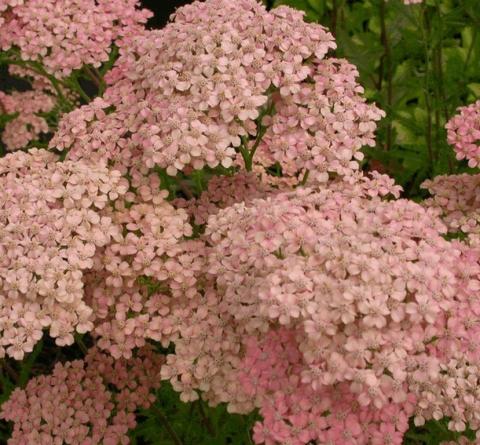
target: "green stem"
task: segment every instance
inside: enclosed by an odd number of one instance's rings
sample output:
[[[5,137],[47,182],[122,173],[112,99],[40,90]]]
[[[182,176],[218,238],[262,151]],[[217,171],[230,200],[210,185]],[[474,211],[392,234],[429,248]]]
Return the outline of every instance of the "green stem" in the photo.
[[[427,111],[427,122],[425,135],[428,154],[430,162],[430,170],[433,166],[433,159],[434,161],[432,138],[432,107],[430,99],[430,69],[431,63],[429,42],[430,36],[430,26],[425,5],[422,4],[420,22],[420,26],[425,57],[425,66],[424,89],[424,98]]]
[[[470,43],[468,51],[463,70],[464,74],[468,68],[472,54],[473,54],[473,50],[475,46],[478,33],[478,28],[476,25],[473,29],[473,33],[471,43]]]
[[[302,179],[299,185],[302,186],[304,186],[306,183],[308,179],[309,175],[309,170],[306,170]]]
[[[201,195],[204,190],[203,180],[204,176],[204,171],[202,170],[195,170],[192,174],[193,184],[194,184],[197,197]]]
[[[6,59],[3,63],[15,65],[23,67],[29,69],[34,72],[41,75],[49,80],[55,90],[60,104],[65,111],[70,111],[74,109],[73,104],[66,98],[61,89],[61,86],[69,87],[66,84],[47,72],[40,63],[32,61],[22,61],[18,60]]]
[[[259,130],[255,141],[250,151],[247,149],[248,154],[248,158],[246,163],[246,167],[247,171],[252,171],[253,165],[253,158],[258,147],[262,139],[266,132],[267,128],[268,127],[265,127],[261,126]]]
[[[240,152],[244,161],[245,167],[245,168],[247,171],[251,171],[253,167],[253,163],[251,157],[250,159],[250,154],[249,150],[245,146],[241,146],[240,148]]]
[[[449,119],[449,115],[447,99],[445,89],[443,70],[443,59],[442,38],[437,46],[435,53],[435,78],[437,79],[436,98],[435,120],[436,130],[436,141],[437,153],[436,157],[438,158],[438,152],[442,146],[445,147],[444,125]],[[454,163],[451,149],[448,149],[446,153],[449,173],[452,174],[454,170]],[[443,123],[440,117],[440,111],[443,111]],[[442,26],[440,32],[442,33]]]
[[[437,69],[439,89],[442,105],[444,117],[445,121],[448,121],[450,117],[448,107],[447,96],[445,90],[444,76],[443,69],[443,27],[444,29],[443,20],[443,16],[441,10],[441,4],[439,0],[436,0],[435,3],[437,8],[439,21],[439,30],[440,36],[439,41],[437,45]],[[472,43],[475,39],[476,33],[476,27],[474,30],[474,35],[472,38]]]
[[[444,117],[445,121],[448,121],[450,116],[449,115],[448,105],[447,98],[445,90],[444,76],[443,69],[443,49],[440,43],[437,48],[437,69],[439,89]]]
[[[109,71],[113,66],[117,58],[119,53],[119,49],[117,46],[113,46],[112,50],[110,54],[109,59],[100,69],[98,72],[102,80],[107,71]]]
[[[18,382],[19,378],[19,376],[17,372],[11,367],[6,358],[2,360],[2,365],[5,370],[10,377],[13,381],[14,382]]]
[[[270,96],[268,104],[262,111],[257,119],[257,134],[255,140],[251,149],[248,148],[249,137],[241,136],[242,145],[240,147],[240,151],[245,163],[245,167],[247,171],[252,171],[253,165],[253,158],[259,145],[261,142],[268,128],[262,125],[262,121],[265,116],[273,114],[275,109],[272,97]]]
[[[100,81],[99,79],[92,69],[87,65],[85,67],[84,65],[84,70],[90,79],[95,85],[98,89],[100,86]]]
[[[31,370],[43,348],[43,339],[41,339],[35,346],[33,350],[29,355],[26,360],[24,360],[21,367],[19,376],[18,383],[20,387],[24,387],[26,384],[30,376]]]
[[[244,161],[245,167],[247,171],[251,171],[253,166],[253,161],[250,156],[250,152],[248,148],[248,146],[249,140],[247,136],[241,136],[241,144],[239,149],[241,154]]]
[[[379,71],[379,89],[381,89],[384,75],[386,75],[387,91],[386,93],[387,97],[387,111],[391,114],[393,101],[393,69],[392,64],[391,49],[387,31],[386,20],[386,0],[380,0],[380,4],[381,42],[384,49],[384,53],[381,59]],[[387,152],[391,149],[393,132],[391,119],[388,120],[387,127],[387,136],[385,148]]]
[[[87,95],[81,86],[76,76],[74,74],[71,78],[70,82],[70,86],[72,90],[78,93],[83,100],[88,104],[91,100],[90,96]]]
[[[166,429],[172,440],[175,445],[183,445],[180,439],[170,424],[167,418],[163,413],[157,406],[153,405],[152,405],[151,409],[156,415],[160,421]]]
[[[81,335],[77,333],[75,333],[74,339],[75,337],[75,342],[79,347],[82,352],[82,353],[86,355],[88,353],[88,349],[83,341],[83,339]]]
[[[86,65],[84,68],[85,71],[90,80],[94,83],[98,90],[98,95],[102,95],[106,88],[106,84],[101,74],[96,68]]]
[[[206,414],[204,409],[202,400],[200,399],[199,398],[198,403],[199,411],[202,418],[202,420],[208,431],[211,436],[213,437],[217,436],[214,428],[209,418]]]
[[[338,0],[333,0],[332,16],[331,23],[331,31],[333,36],[335,37],[336,36],[338,17]]]

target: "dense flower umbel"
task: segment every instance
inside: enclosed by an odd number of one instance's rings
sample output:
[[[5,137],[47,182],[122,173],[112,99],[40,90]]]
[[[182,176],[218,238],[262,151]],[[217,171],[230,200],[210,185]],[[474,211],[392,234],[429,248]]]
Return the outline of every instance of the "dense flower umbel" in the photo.
[[[245,320],[245,331],[268,326],[270,318],[286,326],[302,324],[308,337],[334,336],[338,330],[338,324],[359,325],[358,329],[384,328],[389,322],[398,323],[409,319],[434,321],[435,313],[412,316],[415,305],[412,300],[417,292],[429,299],[441,296],[428,296],[431,291],[415,283],[414,277],[425,272],[419,264],[439,249],[446,252],[451,246],[439,236],[446,230],[434,214],[409,201],[382,202],[378,199],[356,198],[340,191],[320,191],[315,193],[299,190],[292,194],[281,194],[265,200],[254,200],[252,205],[236,204],[222,211],[209,219],[206,232],[214,246],[210,257],[209,272],[217,276],[217,286],[225,292],[223,299],[229,302],[232,313],[239,320]],[[454,252],[437,263],[431,261],[427,267],[435,269],[435,274],[455,283],[447,265],[455,256]],[[327,317],[315,321],[312,317]]]
[[[51,111],[55,105],[55,101],[52,96],[40,90],[32,90],[24,92],[12,92],[10,95],[0,91],[0,114],[18,114],[14,119],[7,122],[1,134],[1,138],[7,149],[11,151],[27,147],[30,142],[37,139],[40,134],[49,132],[49,127],[47,121],[39,114]]]
[[[451,418],[448,424],[449,429],[456,431],[464,431],[467,424],[474,430],[480,429],[480,345],[478,341],[480,333],[480,309],[478,299],[480,287],[480,248],[476,246],[470,247],[463,243],[453,242],[451,248],[461,252],[457,269],[457,283],[455,299],[450,309],[441,316],[436,324],[443,324],[443,333],[426,347],[426,353],[436,356],[439,360],[438,365],[429,364],[426,357],[422,357],[421,372],[414,374],[410,380],[409,387],[417,396],[415,419],[417,425],[430,418],[438,420],[443,417]]]
[[[167,346],[176,334],[178,328],[174,312],[198,297],[198,278],[203,269],[203,245],[201,241],[186,240],[192,233],[192,228],[188,222],[188,214],[183,210],[178,210],[165,200],[165,194],[154,190],[150,193],[155,194],[150,203],[137,203],[127,208],[119,201],[111,216],[113,220],[122,231],[122,235],[95,256],[93,270],[86,277],[86,301],[93,309],[95,316],[93,333],[99,337],[98,346],[103,349],[108,349],[114,357],[130,357],[134,348],[145,344],[146,339],[153,339]]]
[[[0,0],[0,47],[4,50],[14,47],[19,49],[23,61],[40,61],[47,71],[59,77],[69,75],[72,70],[78,69],[87,64],[97,67],[108,60],[112,45],[122,46],[122,40],[127,39],[142,31],[144,23],[151,15],[150,11],[137,9],[139,2],[134,0]]]
[[[233,204],[263,197],[270,192],[273,193],[276,189],[262,182],[256,174],[245,172],[240,172],[232,176],[215,176],[210,179],[207,190],[203,191],[198,198],[185,199],[181,198],[174,201],[175,207],[185,208],[192,217],[195,224],[200,225],[205,224],[209,216],[215,214],[220,210],[228,207]]]
[[[25,389],[17,388],[6,403],[2,404],[1,418],[13,422],[14,426],[12,437],[8,441],[8,445],[59,444],[82,445],[125,445],[130,443],[127,432],[136,425],[135,410],[141,407],[148,408],[155,399],[149,392],[159,386],[158,371],[162,364],[163,357],[148,349],[139,350],[135,358],[128,360],[115,360],[95,349],[91,349],[84,360],[77,360],[63,364],[57,362],[52,374],[31,379]]]
[[[259,151],[261,164],[280,162],[285,174],[292,175],[306,169],[312,169],[311,178],[325,179],[326,172],[349,174],[358,167],[351,157],[362,158],[358,151],[363,144],[373,144],[375,123],[384,113],[359,96],[363,89],[355,82],[356,70],[345,61],[332,58],[325,59],[328,50],[335,47],[332,36],[321,25],[304,23],[301,13],[285,7],[276,8],[270,12],[254,0],[209,0],[203,3],[197,2],[177,10],[175,21],[162,30],[143,33],[125,50],[109,76],[111,85],[102,99],[79,109],[64,118],[52,143],[52,147],[69,150],[71,160],[93,155],[128,164],[134,161],[130,151],[139,146],[142,162],[148,167],[160,166],[173,175],[189,166],[196,168],[221,166],[230,168],[241,151],[249,168],[253,152]]]
[[[477,167],[480,163],[480,100],[470,105],[459,108],[459,114],[455,116],[448,122],[446,126],[448,134],[448,142],[453,145],[456,152],[456,156],[458,160],[467,159],[469,167]]]
[[[198,295],[197,279],[203,270],[203,242],[186,239],[193,234],[188,215],[183,209],[175,209],[165,198],[168,193],[159,191],[159,179],[156,175],[130,177],[130,184],[120,176],[120,172],[110,170],[101,164],[88,165],[83,161],[56,162],[55,154],[33,149],[29,154],[19,153],[4,158],[4,177],[2,182],[5,192],[2,220],[5,224],[1,239],[5,254],[0,272],[6,297],[0,306],[3,335],[0,344],[13,357],[21,359],[25,351],[30,351],[42,335],[41,328],[50,327],[50,333],[60,345],[72,343],[75,328],[79,333],[93,330],[100,348],[108,349],[115,358],[131,358],[133,348],[143,346],[148,337],[168,345],[176,331],[173,313]]]
[[[61,345],[73,343],[73,331],[85,332],[91,329],[92,310],[83,302],[83,271],[92,267],[95,250],[109,243],[112,236],[118,236],[118,230],[113,224],[111,218],[100,213],[109,200],[114,200],[126,192],[126,185],[119,172],[110,170],[100,164],[91,165],[81,162],[59,162],[55,155],[44,150],[33,149],[27,153],[17,152],[0,159],[0,182],[3,192],[0,198],[0,289],[0,356],[7,354],[17,359],[22,359],[25,352],[30,352],[35,344],[41,337],[43,328],[49,328],[50,335]]]
[[[335,190],[312,191],[304,190],[228,207],[209,219],[206,232],[213,247],[208,256],[208,270],[216,283],[218,303],[203,305],[213,314],[204,318],[212,327],[209,332],[219,332],[217,353],[186,347],[195,344],[194,338],[181,342],[175,357],[167,357],[167,365],[162,372],[164,379],[187,373],[186,382],[201,387],[212,402],[227,401],[233,411],[246,412],[255,404],[264,412],[265,422],[262,434],[266,443],[307,443],[314,436],[322,443],[329,443],[322,434],[336,434],[330,423],[314,426],[308,435],[302,428],[292,428],[290,416],[296,411],[310,419],[309,408],[289,407],[296,395],[307,400],[315,395],[326,404],[320,410],[334,412],[336,408],[324,396],[342,388],[359,407],[354,413],[359,424],[362,417],[379,420],[380,410],[390,406],[393,411],[408,416],[416,399],[427,401],[425,382],[431,378],[433,389],[441,384],[441,377],[451,364],[458,342],[466,341],[474,349],[470,357],[473,361],[478,352],[473,341],[477,332],[471,329],[463,341],[460,332],[451,331],[452,324],[466,322],[466,311],[456,312],[463,295],[474,296],[478,283],[478,263],[472,260],[474,269],[466,274],[467,284],[463,294],[457,294],[461,279],[455,273],[462,251],[442,238],[446,229],[433,212],[406,200],[385,202],[377,198],[366,199],[357,190],[353,197],[341,185]],[[257,344],[266,333],[280,325],[287,335],[292,363],[288,365],[272,353],[272,360],[281,360],[286,381],[295,386],[290,392],[286,383],[276,386],[277,378],[271,363],[265,365],[262,376],[256,374],[255,365],[247,373],[242,351],[248,338],[247,346]],[[384,434],[380,421],[368,434],[359,435],[353,443],[400,443],[406,424],[398,429],[393,425],[391,442],[382,442]],[[445,398],[415,414],[417,420],[453,414]],[[453,429],[461,429],[468,415],[470,404],[457,397],[458,422],[451,425]],[[217,367],[198,372],[198,356],[207,362],[212,355]],[[274,399],[276,414],[269,417],[268,406]],[[215,322],[217,317],[227,323],[227,328]],[[467,366],[460,364],[462,372],[472,373]],[[451,336],[459,339],[449,344]],[[460,388],[453,386],[456,395]]]
[[[450,232],[461,232],[476,235],[480,234],[480,174],[471,175],[465,174],[445,176],[438,176],[431,180],[426,181],[421,185],[432,194],[432,197],[424,201],[423,205],[437,209],[442,218],[447,225]]]
[[[246,355],[240,366],[239,378],[246,392],[260,401],[260,412],[264,421],[255,424],[253,438],[256,443],[297,445],[309,443],[313,440],[322,445],[401,445],[404,431],[408,430],[408,418],[412,415],[415,401],[412,396],[402,396],[402,400],[389,400],[379,409],[372,404],[367,405],[358,403],[356,395],[348,383],[340,383],[333,386],[323,386],[313,390],[309,382],[305,382],[300,376],[305,366],[297,341],[301,333],[283,328],[268,332],[263,338],[251,337],[247,342]],[[388,387],[390,383],[385,376],[381,386],[389,391],[391,397],[393,393]]]
[[[358,151],[363,145],[373,145],[376,122],[385,114],[376,108],[360,99],[359,94],[363,93],[363,88],[356,84],[357,69],[344,60],[324,59],[313,65],[308,78],[312,82],[302,82],[280,87],[279,92],[272,97],[276,112],[272,117],[268,116],[263,119],[263,124],[269,126],[259,147],[258,160],[266,168],[278,162],[282,167],[283,176],[294,176],[298,171],[309,170],[313,178],[325,182],[328,178],[328,172],[334,172],[341,175],[348,175],[358,167],[356,160],[363,160],[363,154]]]

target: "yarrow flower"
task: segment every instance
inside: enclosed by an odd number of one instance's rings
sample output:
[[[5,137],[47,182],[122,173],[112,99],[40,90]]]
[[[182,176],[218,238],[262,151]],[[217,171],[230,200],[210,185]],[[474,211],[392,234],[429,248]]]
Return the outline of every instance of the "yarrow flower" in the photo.
[[[126,432],[136,426],[135,410],[139,408],[148,408],[156,398],[149,392],[159,387],[158,371],[162,364],[163,357],[155,353],[150,349],[145,348],[138,351],[135,357],[130,360],[114,360],[109,356],[101,353],[96,349],[90,349],[84,360],[56,364],[53,372],[49,375],[36,377],[30,380],[24,389],[15,388],[8,401],[3,404],[0,417],[5,420],[13,422],[13,433],[8,442],[11,445],[67,443],[73,445],[93,445],[97,444],[114,445],[130,443]]]
[[[264,419],[255,429],[255,443],[307,443],[312,440],[340,443],[348,437],[356,443],[401,443],[410,415],[418,421],[457,414],[451,429],[460,430],[471,418],[468,413],[477,407],[477,401],[462,402],[460,384],[454,384],[448,393],[442,387],[445,375],[458,351],[467,351],[471,366],[477,359],[477,320],[466,316],[478,310],[473,298],[480,283],[478,256],[463,245],[453,245],[443,238],[446,229],[434,212],[406,200],[383,201],[365,188],[338,182],[329,184],[330,189],[275,193],[267,198],[232,205],[211,215],[207,225],[207,267],[214,284],[194,314],[196,327],[175,340],[175,355],[168,355],[161,377],[170,380],[185,400],[194,400],[196,388],[213,404],[227,401],[230,411],[245,413],[257,405]],[[475,370],[464,362],[457,365],[468,381]],[[382,193],[398,193],[394,186]],[[338,422],[337,409],[344,413]],[[346,415],[350,419],[347,428],[344,421]],[[415,410],[421,400],[422,411]],[[449,402],[456,393],[454,406]],[[467,256],[470,266],[464,267]],[[391,417],[382,417],[385,410]]]
[[[22,61],[41,62],[45,69],[59,78],[67,76],[74,70],[86,65],[97,67],[108,60],[113,45],[121,47],[123,41],[142,31],[146,21],[151,15],[150,11],[138,9],[139,1],[133,0],[0,0],[0,48],[7,50],[13,47],[19,50]]]
[[[473,175],[464,173],[459,175],[438,176],[431,180],[425,181],[421,186],[429,191],[432,197],[424,201],[423,205],[437,210],[439,214],[447,225],[450,232],[462,232],[471,236],[480,235],[480,174]]]
[[[202,225],[206,223],[209,216],[215,214],[222,209],[226,208],[233,204],[257,198],[263,197],[270,192],[272,193],[277,189],[265,183],[255,174],[242,171],[232,176],[214,176],[209,180],[207,190],[203,191],[198,198],[192,198],[188,199],[180,198],[174,200],[173,204],[177,207],[186,209],[196,225]]]
[[[91,329],[92,310],[83,302],[83,272],[93,266],[93,257],[97,248],[105,246],[111,239],[119,234],[110,217],[101,214],[109,200],[115,200],[128,190],[118,171],[112,171],[100,164],[86,164],[82,162],[58,162],[57,156],[44,150],[32,149],[28,153],[16,152],[0,159],[0,183],[4,192],[0,199],[0,235],[1,245],[0,272],[2,296],[0,300],[0,355],[4,356],[5,352],[16,359],[22,359],[25,352],[31,352],[35,343],[42,337],[42,329],[49,328],[51,334],[59,345],[72,344],[74,331],[83,333]]]
[[[30,142],[38,139],[40,133],[48,133],[50,129],[46,119],[40,114],[49,112],[55,107],[55,101],[52,96],[40,90],[32,90],[23,92],[12,92],[10,95],[0,91],[0,113],[15,115],[15,117],[7,122],[2,132],[1,138],[8,150],[12,151],[27,147]]]
[[[146,32],[138,36],[125,50],[108,77],[110,84],[103,97],[65,116],[59,125],[59,130],[51,142],[52,147],[69,151],[67,158],[100,157],[130,167],[138,155],[146,168],[161,167],[170,175],[192,168],[243,165],[250,171],[256,162],[265,169],[276,163],[280,163],[284,176],[294,176],[311,169],[310,179],[326,180],[329,172],[346,175],[357,169],[361,145],[373,145],[375,123],[385,114],[360,96],[363,90],[356,82],[357,71],[344,60],[326,58],[327,52],[336,47],[332,36],[321,25],[304,23],[302,14],[286,7],[280,7],[270,11],[254,0],[243,0],[233,3],[226,0],[210,0],[206,2],[196,2],[178,10],[173,21],[162,30]]]
[[[448,141],[453,146],[456,152],[456,156],[459,161],[467,158],[469,167],[477,167],[480,163],[480,100],[468,106],[459,108],[459,113],[450,120],[446,125]]]
[[[191,300],[199,297],[198,282],[200,274],[203,270],[203,242],[186,239],[193,234],[186,211],[175,209],[165,198],[167,193],[157,192],[153,186],[151,190],[142,187],[142,192],[148,191],[151,199],[149,203],[136,203],[127,207],[120,200],[111,215],[112,220],[121,230],[121,235],[95,256],[93,268],[85,277],[85,299],[95,314],[93,334],[99,347],[110,351],[115,358],[131,357],[133,349],[144,345],[147,339],[153,339],[167,346],[176,335],[178,328],[177,312],[184,306],[189,305]]]
[[[314,442],[328,444],[391,444],[400,445],[404,434],[408,427],[408,419],[414,408],[414,399],[410,398],[400,403],[386,403],[380,411],[371,405],[361,406],[347,384],[343,383],[313,391],[310,385],[297,378],[293,374],[301,369],[302,365],[295,332],[282,328],[276,331],[271,331],[262,339],[251,339],[248,345],[245,359],[242,363],[245,369],[240,371],[239,377],[246,390],[262,400],[260,411],[263,418],[262,422],[257,422],[253,429],[253,439],[255,443],[278,444],[304,444]]]

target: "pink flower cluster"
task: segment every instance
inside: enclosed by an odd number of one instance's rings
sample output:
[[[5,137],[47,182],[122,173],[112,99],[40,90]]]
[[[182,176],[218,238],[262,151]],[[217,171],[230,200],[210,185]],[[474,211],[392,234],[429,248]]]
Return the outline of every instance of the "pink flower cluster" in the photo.
[[[466,437],[464,436],[461,436],[456,442],[454,441],[443,442],[439,445],[469,445],[473,443]]]
[[[263,200],[254,200],[251,206],[244,203],[231,206],[209,219],[206,233],[214,247],[209,259],[208,272],[217,276],[217,287],[223,290],[230,309],[237,320],[245,320],[245,330],[250,331],[249,326],[266,327],[271,320],[277,320],[282,325],[291,326],[301,322],[308,336],[335,335],[337,323],[359,323],[367,328],[384,328],[391,318],[396,323],[413,318],[434,321],[434,314],[412,315],[416,305],[407,306],[405,287],[410,275],[423,273],[422,262],[439,249],[447,251],[451,246],[439,235],[446,230],[434,214],[409,201],[382,202],[378,199],[356,198],[340,191],[323,190],[313,193],[303,189],[291,194],[282,194]],[[455,282],[446,264],[430,262],[429,268],[439,268],[433,275],[445,278],[445,284]],[[413,296],[417,292],[427,299],[427,288],[416,288],[411,284],[409,291]],[[421,249],[411,242],[411,238],[426,240]],[[356,300],[368,297],[371,302],[365,306]],[[402,267],[394,264],[402,261],[416,265]],[[313,301],[313,297],[326,298],[328,294],[328,301]],[[317,320],[310,320],[314,316],[328,317]],[[301,301],[294,297],[297,293],[302,296]],[[412,251],[405,249],[410,242]]]
[[[273,193],[275,189],[261,181],[257,174],[242,171],[232,176],[214,176],[209,180],[207,190],[203,191],[199,197],[187,199],[181,198],[175,200],[173,204],[177,207],[186,209],[193,219],[194,224],[199,225],[205,224],[209,216],[215,214],[221,209],[227,208],[233,204],[262,197],[269,193]]]
[[[424,201],[423,205],[436,209],[448,227],[450,232],[461,232],[472,235],[480,235],[480,174],[472,175],[466,174],[443,176],[438,176],[431,180],[426,181],[421,185],[432,194],[432,197]]]
[[[150,391],[159,387],[158,371],[162,364],[163,357],[146,348],[138,351],[136,357],[129,360],[115,360],[95,349],[91,349],[83,360],[77,360],[63,364],[58,362],[50,375],[36,377],[30,380],[25,389],[16,388],[7,402],[2,405],[0,417],[5,420],[12,421],[14,426],[13,433],[8,443],[12,445],[55,444],[88,445],[125,445],[130,443],[127,432],[136,425],[135,410],[141,407],[148,408],[155,399]]]
[[[427,343],[425,352],[437,358],[438,363],[429,362],[425,354],[417,364],[424,375],[420,378],[417,370],[409,382],[409,389],[416,395],[415,424],[422,425],[428,418],[438,420],[444,417],[450,418],[448,426],[451,431],[464,432],[467,426],[474,430],[480,430],[479,368],[480,364],[480,345],[478,341],[480,333],[480,309],[478,299],[478,293],[480,289],[480,246],[471,247],[463,243],[454,241],[451,249],[461,253],[456,270],[457,285],[455,295],[450,308],[438,317],[436,326],[442,325],[442,334],[432,342]],[[477,431],[477,441],[480,439]]]
[[[469,167],[477,167],[480,163],[480,100],[470,105],[459,108],[459,113],[450,120],[446,126],[448,138],[448,142],[453,145],[456,152],[456,156],[459,161],[467,158]]]
[[[215,167],[219,165],[228,168],[236,163],[239,152],[244,158],[247,169],[252,169],[251,159],[256,151],[259,164],[267,168],[279,161],[285,175],[295,175],[308,169],[312,170],[311,177],[325,180],[329,172],[345,175],[357,169],[358,165],[352,158],[361,159],[360,146],[373,143],[375,123],[385,114],[361,98],[362,88],[355,82],[356,70],[344,60],[325,58],[328,50],[336,47],[332,37],[321,25],[304,23],[301,13],[285,7],[276,8],[269,12],[256,0],[210,0],[204,3],[196,2],[177,11],[175,21],[162,30],[143,33],[125,50],[109,76],[110,86],[102,99],[75,111],[60,122],[59,130],[51,142],[52,147],[68,150],[71,159],[96,156],[129,165],[133,162],[132,150],[140,149],[141,162],[149,168],[162,167],[170,176],[189,168]]]
[[[478,361],[479,307],[475,298],[480,288],[479,252],[462,244],[455,245],[443,239],[446,228],[432,211],[409,201],[383,201],[372,195],[365,178],[363,188],[339,182],[319,191],[301,189],[227,207],[209,218],[206,231],[208,241],[207,268],[213,282],[196,308],[189,309],[190,327],[180,328],[180,337],[174,341],[176,354],[169,356],[161,372],[163,379],[169,379],[184,401],[196,400],[198,389],[210,403],[227,402],[232,412],[246,413],[257,405],[264,419],[255,429],[255,443],[305,444],[312,440],[335,444],[400,444],[408,425],[408,417],[414,414],[417,424],[433,418],[452,417],[451,430],[463,431],[467,422],[476,430],[480,405],[478,396],[464,397],[466,385],[476,388],[475,365]],[[382,192],[395,194],[399,191],[394,187]],[[458,353],[467,358],[459,361]]]
[[[300,171],[310,171],[311,178],[323,182],[327,181],[329,172],[347,176],[358,168],[357,160],[363,159],[363,154],[358,150],[364,145],[374,145],[374,133],[377,121],[385,115],[382,111],[365,102],[357,96],[364,91],[355,81],[358,74],[356,68],[344,60],[330,59],[319,60],[308,77],[309,82],[291,85],[280,85],[277,101],[274,94],[275,115],[264,117],[262,122],[268,129],[258,148],[258,162],[266,168],[278,162],[282,167],[283,176],[294,176]]]
[[[151,202],[145,203],[138,202],[126,207],[120,200],[110,216],[122,234],[95,256],[92,271],[85,276],[85,300],[95,315],[93,334],[98,338],[97,343],[100,348],[108,350],[115,357],[131,357],[133,348],[145,345],[146,339],[153,339],[167,346],[177,334],[181,308],[199,296],[198,279],[203,269],[203,242],[185,239],[192,235],[192,228],[188,221],[188,214],[183,210],[178,210],[165,200],[166,193],[158,192],[158,184],[150,190]]]
[[[92,311],[83,300],[83,271],[93,266],[93,257],[97,248],[104,246],[119,233],[111,218],[101,214],[109,200],[113,200],[126,193],[126,185],[119,172],[110,170],[100,164],[87,164],[80,162],[59,162],[54,154],[43,150],[33,149],[27,153],[16,152],[0,159],[0,182],[3,192],[0,198],[0,289],[0,356],[4,356],[5,352],[16,359],[22,359],[25,352],[31,352],[34,345],[42,336],[42,329],[49,328],[50,334],[59,345],[72,344],[74,331],[83,333],[92,329]]]
[[[19,152],[4,158],[2,184],[6,194],[1,205],[4,226],[2,238],[5,256],[0,260],[3,292],[1,310],[2,352],[20,360],[41,337],[43,329],[48,327],[59,345],[72,344],[74,330],[81,333],[91,331],[98,339],[98,347],[109,350],[115,358],[131,358],[133,348],[144,346],[147,337],[168,345],[177,331],[178,311],[198,294],[198,278],[203,269],[203,245],[202,241],[186,240],[193,234],[188,215],[183,209],[175,209],[166,199],[166,192],[159,192],[159,176],[132,176],[129,183],[117,172],[101,164],[88,164],[83,161],[56,162],[55,154],[34,149],[27,154]]]
[[[299,333],[282,328],[275,331],[270,331],[263,339],[251,338],[247,345],[247,351],[239,377],[247,393],[255,396],[262,401],[260,412],[264,420],[256,424],[253,430],[253,438],[255,443],[295,445],[299,444],[316,443],[328,445],[355,445],[359,444],[380,445],[398,445],[402,443],[403,435],[408,428],[408,420],[414,409],[414,398],[410,397],[400,403],[393,401],[385,403],[381,409],[360,404],[347,383],[340,383],[336,385],[314,390],[298,376],[304,366],[298,347]],[[391,386],[386,377],[381,385],[386,389],[391,391]]]
[[[0,0],[0,48],[6,50],[13,47],[19,49],[22,60],[29,61],[40,61],[48,72],[58,77],[68,76],[72,71],[88,64],[98,67],[104,62],[108,60],[112,45],[122,46],[122,40],[128,39],[142,31],[146,21],[151,15],[150,11],[137,9],[139,2],[134,0]]]
[[[7,149],[11,151],[27,147],[30,142],[36,140],[41,133],[48,133],[50,129],[47,122],[41,113],[46,113],[52,110],[55,105],[55,101],[52,96],[40,90],[32,90],[23,92],[12,92],[10,95],[0,91],[0,114],[18,114],[14,119],[7,122],[1,136],[2,142],[6,145]]]

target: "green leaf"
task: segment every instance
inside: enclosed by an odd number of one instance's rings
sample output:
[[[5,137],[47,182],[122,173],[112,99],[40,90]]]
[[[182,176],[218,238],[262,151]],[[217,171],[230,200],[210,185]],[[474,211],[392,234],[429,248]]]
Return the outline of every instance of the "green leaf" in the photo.
[[[254,423],[258,418],[255,412],[248,416],[227,413],[225,405],[210,407],[204,402],[197,401],[192,403],[186,404],[180,401],[178,396],[169,383],[162,383],[161,389],[157,391],[157,398],[155,406],[166,418],[171,428],[175,431],[183,445],[193,444],[198,445],[252,445],[250,431]],[[174,443],[166,428],[155,414],[155,409],[147,409],[140,413],[141,418],[136,428],[130,433],[130,437],[142,443],[140,439],[151,445],[165,445]]]
[[[326,6],[326,4],[325,0],[307,0],[307,3],[318,15],[320,17],[324,14]]]
[[[471,83],[467,85],[468,89],[474,94],[476,98],[480,97],[480,83]]]
[[[31,370],[35,362],[42,350],[43,346],[43,339],[40,339],[36,344],[33,350],[21,363],[18,384],[21,388],[25,386],[30,376]]]

